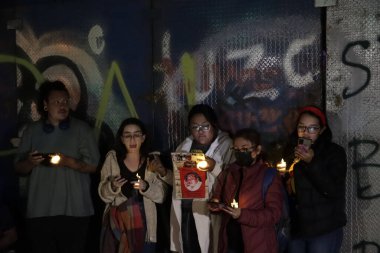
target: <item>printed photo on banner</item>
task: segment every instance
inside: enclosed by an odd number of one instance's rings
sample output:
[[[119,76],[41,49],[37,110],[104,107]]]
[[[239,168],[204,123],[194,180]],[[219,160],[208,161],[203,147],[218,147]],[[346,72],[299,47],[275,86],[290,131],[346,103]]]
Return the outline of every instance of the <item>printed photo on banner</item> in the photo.
[[[175,188],[175,195],[177,199],[204,199],[208,197],[207,190],[207,176],[206,171],[199,170],[197,167],[197,163],[201,161],[205,161],[204,155],[197,152],[195,153],[172,153],[173,169],[175,180],[174,186]]]

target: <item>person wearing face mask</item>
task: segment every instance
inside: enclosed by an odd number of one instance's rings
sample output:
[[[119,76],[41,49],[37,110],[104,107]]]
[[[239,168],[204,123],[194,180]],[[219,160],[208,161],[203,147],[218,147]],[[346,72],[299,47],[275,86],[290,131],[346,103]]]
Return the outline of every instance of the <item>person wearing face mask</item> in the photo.
[[[342,244],[343,234],[343,227],[346,223],[345,204],[345,186],[347,166],[346,152],[342,147],[332,142],[332,133],[327,123],[326,117],[320,108],[313,106],[307,106],[300,109],[296,129],[291,139],[292,144],[287,151],[295,159],[290,169],[291,176],[288,190],[292,194],[295,204],[294,214],[292,215],[291,230],[291,240],[289,244],[289,253],[338,253]],[[304,144],[310,142],[311,146]]]
[[[241,129],[235,135],[233,141],[233,148],[236,160],[224,171],[217,178],[208,207],[213,212],[219,213],[222,217],[218,252],[222,253],[259,252],[274,253],[278,252],[275,225],[279,220],[281,216],[283,204],[282,182],[279,175],[275,176],[266,194],[265,201],[262,197],[262,188],[265,172],[268,167],[261,157],[262,147],[260,144],[260,136],[254,129]]]

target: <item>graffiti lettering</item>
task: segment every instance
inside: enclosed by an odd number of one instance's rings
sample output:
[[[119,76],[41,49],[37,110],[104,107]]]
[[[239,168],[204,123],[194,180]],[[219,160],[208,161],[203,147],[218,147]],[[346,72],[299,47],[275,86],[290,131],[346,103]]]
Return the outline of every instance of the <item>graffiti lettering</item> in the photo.
[[[290,85],[296,88],[299,88],[304,87],[313,82],[313,74],[310,72],[305,73],[307,74],[302,75],[298,74],[294,69],[293,58],[302,51],[303,48],[309,46],[313,44],[316,38],[316,36],[312,35],[307,38],[303,39],[297,39],[295,40],[291,43],[284,59],[284,71]]]
[[[369,190],[371,187],[371,185],[367,185],[363,186],[361,184],[360,169],[367,167],[375,167],[380,168],[380,164],[370,163],[368,163],[364,162],[368,160],[372,157],[377,153],[379,149],[379,145],[376,141],[368,140],[361,140],[353,139],[349,144],[350,149],[352,146],[353,150],[353,159],[352,168],[355,170],[357,178],[357,195],[359,199],[372,199],[379,198],[380,194],[366,195],[365,192]],[[375,148],[368,155],[364,156],[361,153],[360,155],[358,149],[360,145],[365,145],[367,144],[371,145]]]
[[[346,59],[346,56],[349,50],[353,47],[359,44],[362,48],[366,49],[369,47],[370,43],[369,41],[365,40],[361,41],[352,42],[348,44],[347,45],[343,51],[342,56],[342,62],[347,65],[352,67],[356,67],[361,69],[365,71],[367,74],[367,78],[365,82],[360,88],[355,91],[350,93],[348,92],[349,88],[347,87],[344,88],[342,97],[345,99],[354,96],[358,94],[362,91],[368,86],[371,79],[371,73],[369,68],[361,64],[351,62]]]
[[[361,253],[366,253],[367,251],[367,247],[372,246],[374,246],[377,250],[378,253],[380,253],[380,248],[379,244],[378,244],[374,242],[366,241],[363,240],[357,244],[356,243],[353,247],[354,250],[361,250]],[[372,250],[371,252],[373,252]]]
[[[102,123],[104,119],[107,110],[107,106],[111,96],[112,92],[112,86],[114,78],[116,78],[130,113],[131,117],[138,117],[138,115],[129,92],[126,84],[123,78],[120,68],[116,62],[112,62],[111,66],[107,75],[106,82],[105,80],[104,90],[100,101],[96,119],[95,127],[96,131],[96,136],[99,137]]]

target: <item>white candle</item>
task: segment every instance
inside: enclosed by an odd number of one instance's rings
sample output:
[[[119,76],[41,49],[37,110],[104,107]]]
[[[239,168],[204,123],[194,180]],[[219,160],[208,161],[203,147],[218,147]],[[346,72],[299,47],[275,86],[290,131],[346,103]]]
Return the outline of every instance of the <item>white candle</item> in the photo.
[[[51,156],[50,162],[53,164],[58,164],[61,158],[58,154],[54,154],[56,155]]]
[[[207,161],[204,160],[197,163],[197,168],[202,171],[207,171],[208,164]]]
[[[276,165],[277,169],[280,171],[285,171],[286,169],[286,163],[283,158],[282,160],[281,158],[281,162]]]
[[[134,183],[134,186],[137,187],[139,186],[139,182],[141,178],[137,172],[136,176],[138,180],[136,180],[138,181]]]
[[[238,201],[237,203],[235,199],[234,198],[232,204],[231,202],[231,207],[234,208],[238,208]]]

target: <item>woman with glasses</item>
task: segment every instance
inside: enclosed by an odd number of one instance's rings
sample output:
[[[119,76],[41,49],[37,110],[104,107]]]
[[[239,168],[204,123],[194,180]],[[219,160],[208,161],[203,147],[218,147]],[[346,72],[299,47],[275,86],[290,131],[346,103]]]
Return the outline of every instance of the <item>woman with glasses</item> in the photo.
[[[208,206],[211,211],[218,213],[222,216],[218,253],[247,253],[254,252],[277,253],[278,249],[276,236],[275,225],[279,220],[281,216],[283,204],[282,182],[278,173],[274,178],[266,193],[264,201],[262,193],[263,183],[266,169],[268,168],[261,158],[262,147],[260,144],[260,136],[254,129],[241,129],[235,135],[233,141],[233,149],[236,157],[236,161],[220,174],[214,186],[212,197]]]
[[[122,122],[117,132],[115,148],[107,154],[106,158],[101,171],[101,180],[99,184],[98,190],[100,198],[106,203],[106,207],[103,219],[103,225],[101,239],[101,252],[127,252],[146,253],[155,252],[157,237],[157,215],[155,203],[163,203],[166,192],[166,185],[154,171],[155,168],[148,167],[146,131],[144,124],[138,119],[134,118],[128,118]]]
[[[171,217],[170,221],[171,225],[171,250],[177,252],[194,253],[203,252],[201,253],[217,252],[216,246],[218,238],[219,222],[216,217],[210,215],[207,205],[207,200],[182,200],[174,199],[175,194],[173,194]],[[189,130],[191,134],[177,147],[176,152],[188,152],[192,150],[201,150],[205,155],[208,163],[207,174],[207,182],[209,191],[211,191],[213,183],[226,164],[231,160],[232,153],[230,150],[231,144],[231,140],[228,134],[220,130],[218,126],[217,116],[212,108],[205,104],[197,104],[191,108],[188,117]]]
[[[342,243],[343,233],[342,227],[346,224],[345,205],[345,187],[347,164],[345,150],[340,146],[332,142],[332,133],[328,125],[325,114],[318,108],[314,106],[308,106],[300,109],[296,130],[293,136],[293,145],[288,153],[293,153],[294,161],[291,170],[292,175],[288,189],[294,198],[295,204],[295,208],[291,225],[291,234],[292,236],[289,249],[289,253],[304,253],[308,252],[317,253],[338,253]]]

